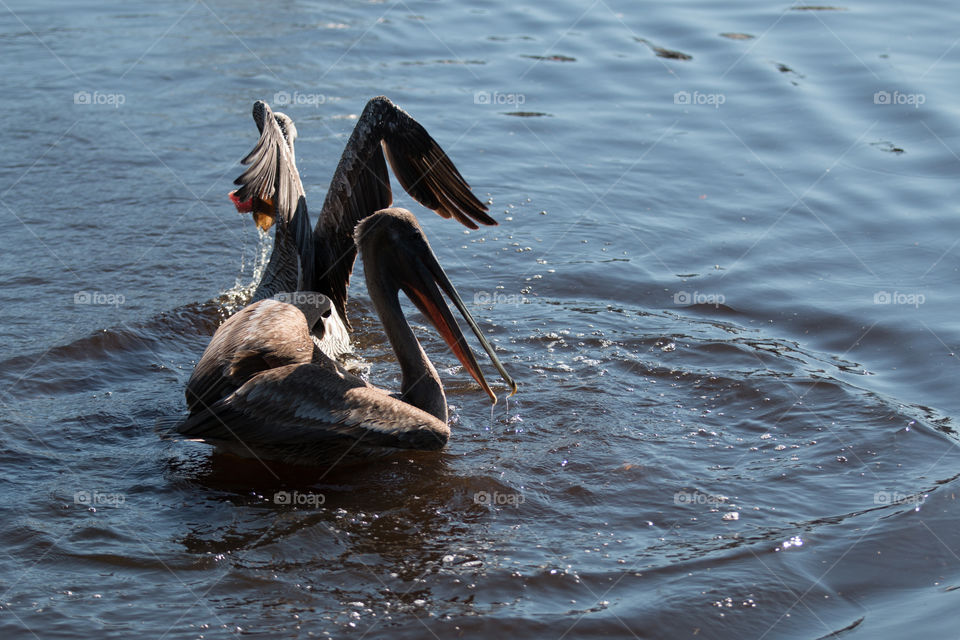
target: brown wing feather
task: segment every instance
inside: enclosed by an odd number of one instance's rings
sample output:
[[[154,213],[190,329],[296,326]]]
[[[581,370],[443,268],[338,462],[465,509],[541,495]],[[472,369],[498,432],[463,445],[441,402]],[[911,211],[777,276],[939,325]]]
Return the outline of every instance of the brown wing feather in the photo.
[[[285,251],[288,258],[275,265],[269,265],[267,271],[275,281],[269,286],[259,286],[253,300],[265,298],[277,292],[308,288],[313,279],[314,257],[313,237],[303,187],[294,161],[291,143],[287,142],[274,114],[264,101],[256,101],[253,110],[254,119],[261,131],[261,135],[255,147],[241,162],[250,166],[233,182],[239,186],[235,197],[242,202],[254,197],[272,204],[277,225],[275,251]],[[289,257],[299,259],[299,271]]]
[[[357,378],[343,375],[330,363],[289,365],[258,373],[229,396],[191,416],[178,427],[179,432],[192,438],[238,444],[266,457],[291,457],[282,453],[285,448],[308,450],[319,445],[346,444],[361,441],[365,447],[385,447],[405,449],[440,450],[449,439],[449,427],[433,416],[369,386]]]
[[[274,300],[266,299],[246,307],[232,316],[217,330],[187,383],[186,396],[188,409],[193,413],[211,406],[237,389],[258,373],[279,366],[312,362],[313,344],[306,318],[302,311],[291,305]]]

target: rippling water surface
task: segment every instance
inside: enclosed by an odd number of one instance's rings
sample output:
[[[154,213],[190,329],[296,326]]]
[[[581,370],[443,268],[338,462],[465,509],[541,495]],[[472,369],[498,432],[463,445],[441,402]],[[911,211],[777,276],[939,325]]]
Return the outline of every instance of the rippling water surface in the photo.
[[[952,4],[857,2],[836,6],[707,2],[655,3],[361,2],[7,2],[0,11],[4,78],[0,206],[0,407],[0,633],[4,638],[437,637],[503,638],[776,638],[954,636],[960,569],[956,502],[960,457],[956,434],[960,282],[958,59]],[[153,430],[157,418],[184,412],[183,383],[218,324],[243,301],[270,246],[224,197],[257,135],[248,113],[255,98],[282,103],[299,127],[298,161],[314,212],[365,100],[386,93],[424,124],[491,208],[501,226],[471,233],[398,197],[420,217],[437,254],[522,388],[494,411],[420,315],[410,312],[447,386],[454,434],[442,454],[406,454],[361,468],[285,469],[216,456],[205,445],[164,440]],[[356,343],[376,383],[396,387],[400,377],[359,277],[353,278]]]

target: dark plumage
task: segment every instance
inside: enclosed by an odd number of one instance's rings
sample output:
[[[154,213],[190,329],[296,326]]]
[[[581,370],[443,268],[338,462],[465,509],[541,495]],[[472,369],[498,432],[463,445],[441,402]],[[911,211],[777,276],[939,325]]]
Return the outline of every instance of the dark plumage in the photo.
[[[319,218],[311,236],[304,192],[295,163],[294,143],[297,128],[287,115],[272,112],[266,102],[256,101],[252,115],[262,134],[255,147],[241,162],[250,166],[235,180],[237,200],[269,203],[278,226],[274,250],[284,257],[274,263],[273,256],[253,298],[254,302],[278,291],[299,288],[322,292],[331,298],[346,332],[349,325],[345,308],[349,281],[357,251],[353,232],[359,222],[376,211],[390,207],[393,202],[387,159],[401,185],[416,201],[445,218],[454,218],[469,228],[478,229],[477,223],[496,226],[496,221],[487,214],[487,207],[475,197],[466,181],[438,144],[419,123],[384,96],[370,100],[361,114],[344,150],[329,187]]]
[[[209,406],[237,389],[257,373],[274,367],[312,362],[315,345],[311,337],[311,331],[323,335],[323,321],[330,317],[332,308],[329,298],[312,292],[296,292],[289,294],[279,294],[276,299],[268,299],[249,305],[229,318],[219,327],[197,365],[187,384],[186,395],[188,410],[194,412]]]
[[[188,416],[177,428],[180,433],[237,454],[313,464],[333,464],[345,457],[376,455],[399,449],[440,450],[449,438],[446,401],[439,376],[414,335],[400,307],[398,292],[403,291],[434,325],[462,364],[495,402],[497,398],[485,380],[474,355],[445,302],[441,290],[454,303],[514,393],[517,389],[441,268],[414,216],[409,211],[388,208],[392,202],[387,160],[404,189],[420,203],[471,228],[496,224],[441,148],[417,122],[382,96],[368,102],[351,136],[333,178],[316,226],[311,233],[304,192],[295,163],[296,128],[289,118],[258,101],[252,113],[262,136],[242,163],[250,165],[235,182],[240,188],[231,195],[239,210],[253,212],[262,228],[277,224],[273,254],[250,305],[223,323],[212,339],[187,385]],[[402,371],[401,391],[392,395],[374,388],[332,359],[349,348],[345,310],[349,280],[358,251],[363,258],[368,289]],[[275,300],[294,288],[322,292],[322,304],[306,307]]]
[[[236,454],[312,464],[332,464],[346,457],[366,457],[400,449],[438,450],[444,446],[449,438],[446,400],[438,374],[405,319],[397,295],[402,290],[424,312],[470,374],[496,400],[440,291],[452,299],[513,392],[516,388],[439,265],[413,215],[403,209],[387,209],[367,218],[357,232],[368,289],[402,370],[401,392],[395,396],[375,388],[339,365],[311,342],[311,321],[297,306],[272,299],[258,301],[234,315],[218,329],[186,386],[190,414],[177,428],[178,432]],[[322,323],[330,301],[324,311],[307,310]]]

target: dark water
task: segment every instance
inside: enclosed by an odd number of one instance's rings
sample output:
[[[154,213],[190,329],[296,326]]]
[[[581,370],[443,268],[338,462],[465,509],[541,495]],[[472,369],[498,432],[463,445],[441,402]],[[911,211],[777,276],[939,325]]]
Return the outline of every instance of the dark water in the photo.
[[[958,56],[953,4],[870,2],[818,7],[760,2],[588,3],[319,2],[35,3],[9,0],[0,8],[3,90],[0,385],[0,636],[6,638],[381,637],[404,638],[812,638],[955,637],[960,563],[957,360],[960,245],[957,175],[960,164]],[[216,457],[204,445],[161,440],[152,428],[158,417],[183,412],[183,383],[219,322],[242,300],[268,247],[224,197],[256,135],[248,113],[253,99],[282,100],[299,127],[298,162],[315,212],[352,125],[367,99],[382,92],[406,108],[439,140],[502,224],[474,233],[413,206],[445,267],[522,387],[519,395],[493,411],[434,333],[420,332],[447,385],[453,420],[452,443],[439,455],[403,455],[369,467],[294,471]],[[361,278],[354,278],[355,342],[379,385],[398,386],[398,373],[366,298]]]

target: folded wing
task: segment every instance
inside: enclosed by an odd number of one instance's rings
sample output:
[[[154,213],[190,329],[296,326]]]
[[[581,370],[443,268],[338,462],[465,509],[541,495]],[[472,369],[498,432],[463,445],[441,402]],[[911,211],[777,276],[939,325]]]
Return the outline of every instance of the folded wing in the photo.
[[[282,366],[312,362],[314,346],[307,319],[302,311],[293,305],[270,299],[266,299],[246,307],[232,316],[217,330],[189,379],[186,389],[187,406],[191,413],[202,411],[235,391],[258,373]]]
[[[280,366],[257,374],[230,395],[188,418],[177,430],[182,434],[216,444],[226,443],[247,448],[251,451],[288,448],[306,451],[338,445],[346,450],[352,445],[429,450],[440,450],[449,438],[449,427],[433,416],[367,385],[357,378],[344,375],[327,363]]]

